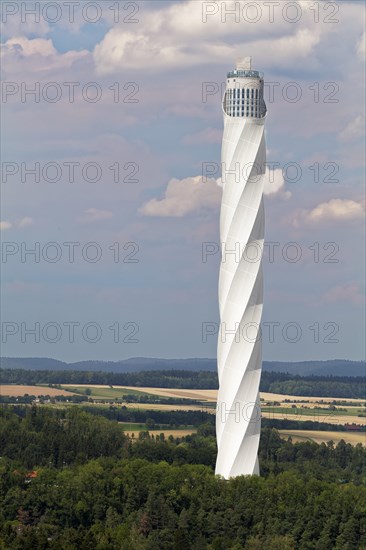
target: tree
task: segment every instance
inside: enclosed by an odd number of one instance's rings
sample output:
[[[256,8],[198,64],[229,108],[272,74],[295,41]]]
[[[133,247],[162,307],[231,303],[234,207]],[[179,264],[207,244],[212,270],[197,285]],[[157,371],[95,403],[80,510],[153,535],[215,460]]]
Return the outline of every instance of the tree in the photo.
[[[247,542],[245,546],[245,550],[296,550],[295,541],[289,536],[285,536],[275,535],[269,536],[262,536],[250,537]]]
[[[146,426],[148,430],[152,430],[155,426],[155,424],[156,424],[154,419],[150,418],[149,417],[146,421]]]

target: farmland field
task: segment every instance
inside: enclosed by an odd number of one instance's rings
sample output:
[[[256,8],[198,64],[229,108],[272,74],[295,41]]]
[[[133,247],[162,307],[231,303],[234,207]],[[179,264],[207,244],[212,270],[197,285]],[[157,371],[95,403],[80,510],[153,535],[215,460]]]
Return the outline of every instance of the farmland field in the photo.
[[[87,385],[89,384],[81,385],[75,384],[71,385],[67,384],[68,385],[62,385],[62,388],[68,391],[73,391],[81,393],[85,393],[86,390],[90,390],[90,396],[93,397],[103,399],[118,399],[122,398],[126,395],[143,396],[152,395],[151,392],[140,391],[140,389],[118,386],[113,386],[113,387],[105,385]]]
[[[353,416],[357,417],[357,415],[364,412],[362,408],[358,407],[342,407],[341,409],[337,409],[333,410],[327,407],[311,404],[311,406],[301,406],[293,407],[289,404],[286,403],[281,406],[271,406],[261,405],[262,412],[269,412],[267,411],[282,413],[287,415],[292,414],[300,416],[303,414],[312,414],[322,416],[336,415],[341,416]]]
[[[216,402],[217,396],[217,390],[213,389],[180,389],[168,388],[146,387],[118,386],[113,386],[113,389],[106,385],[69,384],[62,384],[63,389],[84,389],[89,388],[95,391],[97,388],[101,390],[100,394],[98,390],[98,395],[108,395],[101,392],[109,390],[122,392],[122,394],[146,394],[164,397],[194,399],[209,402]],[[363,399],[340,398],[326,397],[294,396],[292,395],[278,394],[262,392],[259,394],[264,401],[273,401],[282,402],[286,400],[293,402],[306,402],[317,403],[321,401],[325,403],[330,403],[333,401],[338,401],[351,402],[357,405],[366,401]]]
[[[169,398],[180,398],[193,399],[203,401],[212,402],[216,402],[217,396],[217,390],[213,389],[203,390],[205,389],[192,390],[194,389],[183,389],[161,388],[154,388],[145,387],[141,388],[138,388],[142,391],[158,396]],[[130,389],[130,386],[125,389]]]
[[[23,385],[0,385],[0,395],[14,397],[24,396],[25,394],[37,396],[45,395],[54,396],[60,396],[58,395],[69,396],[76,394],[70,390],[68,391],[61,389],[45,386]]]
[[[278,394],[265,392],[261,392],[261,397],[266,401],[278,401],[282,402],[288,400],[292,402],[307,401],[316,403],[317,402],[322,401],[325,403],[330,403],[333,401],[337,401],[352,402],[356,405],[365,402],[365,399],[361,399],[332,397],[320,397],[302,396],[298,396],[282,394]]]
[[[121,395],[131,394],[142,395],[151,395],[164,397],[193,399],[211,402],[215,402],[217,397],[217,390],[203,390],[181,389],[162,388],[144,387],[139,387],[139,388],[128,386],[113,386],[113,389],[106,385],[79,385],[63,384],[62,387],[66,389],[79,389],[83,390],[90,388],[95,396],[102,397],[108,397],[111,395],[109,391],[118,393]]]
[[[208,407],[204,405],[195,405],[187,404],[189,405],[177,404],[171,404],[173,405],[156,403],[151,404],[147,403],[139,404],[141,403],[121,403],[124,405],[128,406],[129,409],[146,410],[176,411],[205,411],[209,413],[215,413],[215,407]]]
[[[302,410],[300,415],[292,414],[290,408],[288,413],[285,411],[281,412],[263,411],[261,415],[265,418],[278,419],[284,419],[300,421],[308,421],[324,422],[332,424],[350,424],[354,423],[362,425],[366,425],[366,417],[356,417],[358,416],[337,413],[337,411],[328,411],[328,414],[317,414],[317,412],[312,412],[310,411],[305,414]]]
[[[290,436],[294,442],[313,441],[317,443],[332,441],[336,444],[343,439],[347,443],[354,445],[361,442],[365,447],[366,443],[366,434],[364,433],[322,431],[306,430],[278,430],[281,436],[286,439]]]
[[[196,433],[196,429],[192,427],[182,428],[183,429],[176,428],[174,429],[170,428],[148,429],[150,435],[159,436],[162,432],[167,439],[171,435],[174,437],[182,437]],[[133,433],[135,438],[139,438],[138,437],[139,432],[148,430],[145,424],[135,423],[119,422],[123,429],[126,434],[131,437]]]
[[[215,413],[215,403],[217,395],[217,390],[201,390],[141,387],[137,388],[128,386],[116,386],[81,384],[62,385],[61,389],[47,386],[15,385],[2,385],[0,395],[12,397],[30,395],[68,396],[87,393],[93,399],[108,400],[112,401],[119,400],[120,404],[141,410],[160,410],[164,411],[181,410],[191,411],[204,410],[211,413]],[[347,406],[345,411],[335,410],[329,410],[326,406],[332,398],[311,397],[296,397],[296,404],[297,408],[293,408],[291,400],[296,396],[277,394],[261,393],[262,402],[262,416],[266,418],[281,419],[289,419],[303,421],[307,420],[328,422],[333,424],[348,423],[366,424],[366,417],[357,416],[362,412],[361,404],[365,401],[353,399],[336,399],[337,402],[355,403],[353,407]],[[197,400],[197,403],[180,403],[176,404],[162,403],[142,403],[138,402],[128,403],[123,398],[127,395],[133,395],[137,397],[156,397]],[[272,400],[281,405],[266,405]],[[317,402],[320,406],[314,407]]]

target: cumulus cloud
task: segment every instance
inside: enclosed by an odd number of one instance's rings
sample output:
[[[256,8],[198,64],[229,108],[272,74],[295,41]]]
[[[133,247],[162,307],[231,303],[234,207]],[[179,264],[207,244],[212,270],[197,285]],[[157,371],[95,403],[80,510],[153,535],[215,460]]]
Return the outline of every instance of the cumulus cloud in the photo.
[[[30,217],[24,217],[18,221],[18,227],[22,228],[27,227],[33,224],[33,219]]]
[[[3,220],[5,221],[0,221],[0,229],[1,231],[9,229],[13,226],[12,225],[10,222]]]
[[[353,140],[363,135],[365,131],[365,117],[361,114],[351,121],[348,124],[339,134],[338,139],[342,142],[348,142]]]
[[[7,41],[4,46],[4,52],[12,51],[26,57],[37,54],[44,56],[56,55],[58,53],[54,47],[51,39],[47,39],[39,38],[29,39],[25,37],[15,37],[17,38],[12,38]]]
[[[21,36],[11,38],[1,45],[1,60],[3,69],[7,74],[11,74],[22,71],[29,72],[41,72],[48,71],[55,68],[65,68],[69,67],[76,61],[90,55],[88,51],[84,50],[80,51],[69,51],[61,54],[55,48],[51,39],[39,38],[29,39]]]
[[[258,57],[266,64],[266,53],[268,57],[268,48],[270,47],[274,57],[275,57],[277,66],[286,66],[288,63],[297,59],[306,58],[310,56],[315,46],[320,42],[321,38],[320,33],[311,29],[306,28],[300,29],[294,34],[275,39],[273,43],[269,44],[268,40],[258,40],[251,45],[254,51],[258,52]]]
[[[294,212],[294,213],[289,220],[291,225],[298,227],[304,224],[322,223],[338,221],[339,222],[344,222],[363,219],[365,214],[365,205],[364,201],[357,201],[350,199],[332,199],[327,202],[321,203],[311,210],[300,209]]]
[[[33,219],[30,217],[25,217],[18,220],[10,222],[11,221],[1,221],[0,224],[0,228],[1,230],[5,230],[13,228],[24,228],[29,226],[33,224]]]
[[[84,211],[84,215],[79,218],[79,221],[87,223],[90,223],[102,221],[110,219],[113,217],[113,213],[110,211],[97,209],[95,208],[91,208]]]
[[[308,217],[310,221],[335,220],[350,220],[363,218],[365,212],[364,205],[360,202],[348,199],[332,199],[328,202],[320,204],[312,210],[308,212]]]
[[[150,34],[147,28],[145,34],[132,33],[116,27],[109,31],[103,40],[95,47],[94,54],[94,58],[97,70],[99,74],[106,74],[113,73],[123,68],[136,69],[166,69],[174,67],[190,66],[202,63],[206,56],[208,47],[204,48],[206,52],[202,51],[199,55],[195,56],[193,47],[191,52],[185,48],[166,39],[164,34]]]
[[[363,61],[365,60],[366,54],[366,31],[364,31],[361,37],[356,46],[356,51],[359,58],[360,59]]]
[[[321,29],[313,24],[310,17],[302,17],[294,31],[294,26],[285,21],[279,10],[274,23],[269,21],[269,14],[262,12],[259,24],[252,25],[244,20],[248,1],[217,3],[218,13],[205,17],[202,3],[195,0],[189,0],[164,7],[155,11],[145,20],[140,21],[138,31],[128,30],[124,27],[113,27],[95,48],[93,54],[97,72],[101,74],[109,74],[125,69],[165,70],[173,68],[192,67],[202,64],[216,64],[220,62],[227,63],[228,58],[233,60],[244,51],[256,51],[256,61],[263,66],[268,64],[268,48],[271,48],[271,57],[276,59],[276,66],[284,66],[289,60],[296,61],[309,56],[320,41]],[[246,28],[246,42],[242,42],[242,27],[233,16],[228,16],[224,25],[222,19],[223,12],[233,8],[238,7],[238,16]],[[325,25],[322,32],[328,32]]]
[[[50,32],[50,27],[43,16],[38,18],[30,16],[21,17],[21,11],[23,8],[21,4],[15,5],[8,4],[6,7],[4,2],[2,13],[2,26],[1,30],[3,39],[18,36],[44,36]],[[7,11],[12,9],[15,7],[16,12],[12,15]]]
[[[267,168],[264,178],[264,194],[270,197],[279,196],[287,200],[292,196],[291,192],[285,190],[285,183],[282,169],[278,169],[270,170]]]
[[[219,207],[222,192],[215,179],[203,179],[201,175],[187,178],[181,180],[177,179],[171,179],[168,184],[164,197],[160,200],[154,198],[143,205],[139,210],[142,215],[154,217],[183,217],[189,214],[205,209],[214,209]]]
[[[355,283],[346,283],[348,284],[339,285],[334,287],[330,289],[325,293],[323,297],[323,301],[327,303],[333,303],[346,302],[347,304],[351,303],[355,305],[363,305],[365,300],[365,296],[361,293],[357,284]]]
[[[189,214],[205,209],[215,209],[219,207],[222,195],[222,179],[204,178],[200,176],[185,178],[181,180],[173,178],[169,182],[164,196],[161,200],[154,198],[147,202],[139,209],[139,213],[145,216],[158,217],[183,217]],[[292,194],[284,189],[284,181],[282,169],[266,171],[264,193],[271,197],[276,195],[288,200]]]
[[[97,72],[101,74],[109,74],[119,71],[123,68],[164,70],[179,67],[191,67],[203,64],[225,62],[229,59],[234,60],[241,51],[256,51],[256,62],[265,65],[268,52],[269,43],[267,39],[233,45],[225,43],[219,43],[197,40],[187,47],[187,42],[175,43],[173,35],[168,36],[164,33],[158,35],[150,34],[148,28],[144,34],[127,33],[119,28],[113,28],[95,48],[93,53]],[[308,29],[301,29],[295,34],[271,40],[271,50],[276,59],[277,66],[284,66],[291,60],[305,58],[310,55],[313,49],[320,41],[320,34]]]

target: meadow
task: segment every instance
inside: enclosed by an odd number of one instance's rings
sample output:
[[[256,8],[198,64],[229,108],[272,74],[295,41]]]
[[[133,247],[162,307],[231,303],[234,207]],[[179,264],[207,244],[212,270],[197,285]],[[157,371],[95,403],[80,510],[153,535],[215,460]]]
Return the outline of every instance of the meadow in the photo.
[[[344,432],[321,431],[311,430],[278,430],[283,439],[288,439],[290,436],[294,443],[296,442],[313,441],[316,443],[326,443],[329,441],[333,441],[336,446],[342,439],[347,443],[354,445],[361,442],[365,447],[366,443],[366,433]]]

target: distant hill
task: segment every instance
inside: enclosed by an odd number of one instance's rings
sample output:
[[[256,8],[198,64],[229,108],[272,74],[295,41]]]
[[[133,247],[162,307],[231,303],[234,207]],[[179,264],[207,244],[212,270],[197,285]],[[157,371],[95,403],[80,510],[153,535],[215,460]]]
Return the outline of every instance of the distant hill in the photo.
[[[195,358],[183,359],[133,358],[112,362],[90,360],[71,363],[64,362],[49,358],[13,358],[5,357],[0,359],[0,368],[36,370],[55,370],[99,371],[108,372],[125,373],[141,371],[160,370],[166,370],[215,371],[217,367],[216,359]],[[366,376],[366,363],[362,361],[337,360],[319,361],[287,362],[263,361],[263,371],[281,372],[304,376],[314,375],[319,376]]]
[[[290,362],[273,362],[263,361],[263,370],[267,371],[282,372],[286,372],[303,376],[309,376],[313,375],[318,376],[366,376],[366,363],[363,361],[336,360],[318,361]]]

